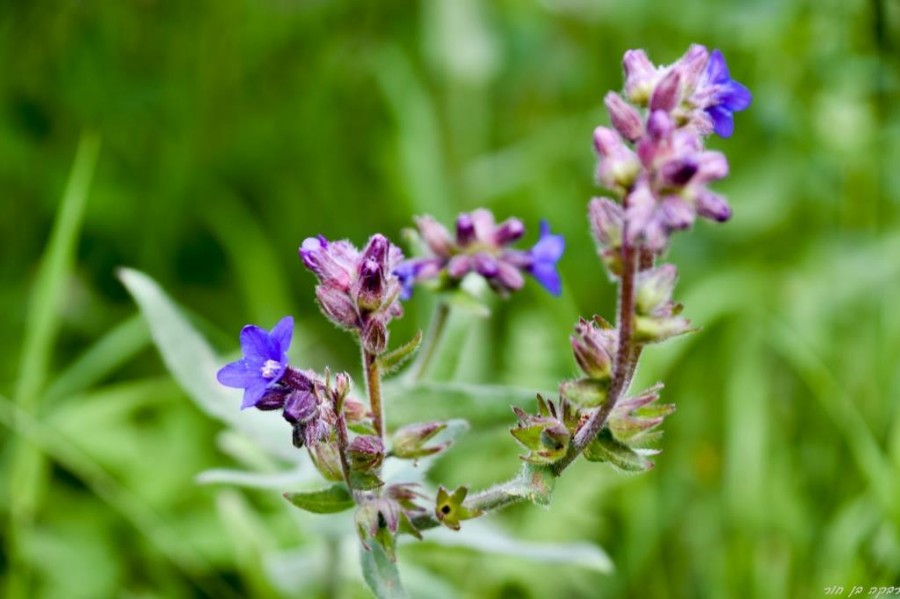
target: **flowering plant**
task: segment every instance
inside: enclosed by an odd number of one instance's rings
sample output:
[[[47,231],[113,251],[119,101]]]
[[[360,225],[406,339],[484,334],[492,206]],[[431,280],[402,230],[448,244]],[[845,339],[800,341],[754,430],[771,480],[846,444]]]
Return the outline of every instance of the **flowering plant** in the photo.
[[[388,420],[391,399],[382,379],[415,356],[405,375],[417,381],[428,371],[445,328],[452,296],[474,301],[468,281],[482,281],[499,296],[507,298],[524,286],[528,275],[556,296],[564,291],[557,267],[566,242],[542,221],[538,239],[529,250],[513,247],[527,233],[523,221],[512,217],[498,224],[491,211],[480,209],[457,216],[454,234],[431,216],[420,216],[410,234],[415,255],[408,258],[382,234],[374,234],[361,250],[344,240],[309,237],[299,245],[300,261],[317,278],[316,299],[325,318],[354,337],[361,351],[363,382],[355,384],[347,372],[302,370],[290,364],[287,353],[293,337],[293,318],[284,316],[270,331],[250,324],[240,332],[242,357],[218,370],[218,383],[244,391],[240,408],[280,412],[295,448],[305,450],[327,487],[288,491],[284,496],[298,508],[321,515],[353,510],[364,576],[375,595],[386,597],[403,596],[394,551],[400,536],[420,538],[439,526],[456,531],[471,521],[518,502],[549,503],[555,481],[579,456],[628,472],[652,469],[660,425],[675,405],[659,403],[661,384],[640,391],[630,388],[643,348],[695,330],[673,298],[678,269],[661,261],[677,232],[690,228],[698,216],[722,223],[732,216],[727,202],[708,187],[729,173],[725,154],[705,148],[708,135],[731,136],[735,113],[750,106],[750,92],[730,76],[722,54],[695,44],[673,65],[655,66],[641,49],[628,51],[624,56],[625,94],[609,93],[605,100],[612,127],[597,127],[592,138],[598,157],[596,180],[605,193],[589,202],[588,218],[600,260],[618,290],[617,312],[611,322],[599,316],[578,319],[569,340],[581,377],[560,382],[556,399],[538,395],[534,412],[514,406],[511,435],[521,447],[522,471],[511,480],[473,493],[467,486],[429,490],[412,471],[421,463],[451,448],[454,435],[466,427],[458,420],[431,420],[398,426]],[[390,323],[403,315],[403,302],[412,301],[416,286],[439,294],[431,331],[400,344],[391,343]]]

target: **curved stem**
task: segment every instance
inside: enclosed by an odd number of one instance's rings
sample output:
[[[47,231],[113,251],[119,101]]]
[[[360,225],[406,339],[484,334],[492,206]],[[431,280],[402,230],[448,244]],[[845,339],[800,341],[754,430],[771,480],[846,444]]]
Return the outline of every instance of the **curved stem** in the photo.
[[[626,241],[622,248],[623,268],[620,281],[617,320],[617,326],[619,334],[618,345],[612,383],[605,403],[592,414],[576,435],[563,459],[553,465],[553,472],[557,476],[572,463],[575,459],[599,433],[605,425],[608,418],[621,396],[626,392],[635,369],[640,350],[634,342],[635,292],[635,278],[638,267],[638,259],[639,249]]]
[[[435,355],[447,323],[450,311],[448,303],[442,299],[439,299],[432,318],[426,338],[420,351],[420,356],[413,367],[412,378],[413,381],[421,381],[427,372]]]

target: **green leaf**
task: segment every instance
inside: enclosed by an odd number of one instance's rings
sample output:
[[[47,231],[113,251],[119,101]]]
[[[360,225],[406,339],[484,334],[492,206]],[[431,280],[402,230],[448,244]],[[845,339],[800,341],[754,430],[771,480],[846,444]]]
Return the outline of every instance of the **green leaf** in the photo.
[[[360,546],[360,560],[364,579],[378,599],[401,599],[407,597],[401,583],[396,563],[390,560],[383,547],[378,543],[371,543],[369,551]]]
[[[423,334],[420,329],[412,339],[403,345],[381,356],[378,360],[381,368],[385,374],[394,371],[414,355],[422,342]]]
[[[652,455],[659,452],[648,450],[636,450],[615,439],[608,428],[604,428],[598,436],[588,445],[583,454],[588,461],[601,462],[607,462],[616,469],[626,472],[642,472],[653,468],[654,464],[644,455]]]
[[[336,484],[326,489],[309,492],[302,492],[284,493],[284,497],[295,506],[306,511],[319,514],[325,514],[338,513],[352,508],[355,504],[351,494],[344,484]]]
[[[591,543],[558,543],[530,541],[514,537],[483,518],[467,522],[459,533],[442,527],[428,532],[424,543],[434,543],[445,546],[462,547],[484,553],[511,556],[534,561],[541,564],[573,565],[604,573],[611,573],[614,568],[609,556],[599,547]]]
[[[119,277],[134,298],[149,326],[151,335],[168,369],[179,384],[201,409],[211,416],[252,437],[272,453],[295,462],[302,458],[302,453],[295,451],[290,442],[290,431],[278,417],[254,410],[240,411],[240,391],[223,388],[216,380],[216,373],[225,361],[218,358],[205,340],[180,312],[177,306],[150,277],[136,270],[124,268],[119,270]]]

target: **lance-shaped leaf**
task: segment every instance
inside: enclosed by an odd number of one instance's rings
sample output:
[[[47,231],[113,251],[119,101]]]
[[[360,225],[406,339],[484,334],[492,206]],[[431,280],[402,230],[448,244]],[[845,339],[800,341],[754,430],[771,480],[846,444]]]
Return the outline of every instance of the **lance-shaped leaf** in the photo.
[[[422,331],[417,331],[416,335],[410,341],[399,347],[377,358],[384,373],[388,373],[394,371],[414,355],[421,343],[423,336]]]
[[[341,484],[336,484],[326,489],[308,492],[283,493],[285,498],[297,507],[306,511],[319,514],[328,514],[342,512],[354,506],[353,497],[345,485]]]

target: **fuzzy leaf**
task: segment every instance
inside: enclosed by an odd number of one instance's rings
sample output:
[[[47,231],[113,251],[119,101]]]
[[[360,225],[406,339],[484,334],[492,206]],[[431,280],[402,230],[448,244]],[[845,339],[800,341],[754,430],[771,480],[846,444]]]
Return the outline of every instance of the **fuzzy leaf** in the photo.
[[[360,560],[364,579],[378,599],[401,599],[407,597],[401,583],[396,563],[392,561],[379,543],[372,543],[368,550],[360,546]]]
[[[310,492],[302,492],[284,493],[285,498],[297,507],[306,511],[319,514],[325,514],[338,513],[349,509],[355,505],[352,496],[344,484],[336,484],[328,488]]]
[[[384,373],[392,372],[398,368],[415,354],[421,343],[423,335],[420,329],[412,339],[403,345],[379,357],[378,361]]]

